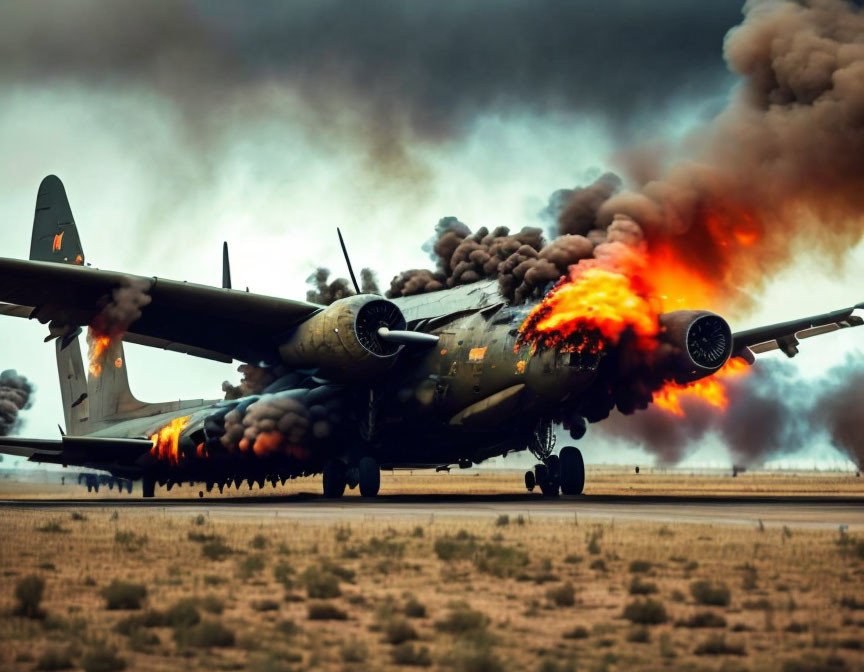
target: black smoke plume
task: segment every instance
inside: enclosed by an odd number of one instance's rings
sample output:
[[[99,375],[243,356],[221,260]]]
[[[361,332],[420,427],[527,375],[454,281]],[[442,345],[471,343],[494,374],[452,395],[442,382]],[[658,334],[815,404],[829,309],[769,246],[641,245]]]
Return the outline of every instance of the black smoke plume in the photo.
[[[27,378],[19,374],[13,368],[0,373],[0,436],[6,436],[14,433],[20,424],[19,413],[31,406],[34,388]]]

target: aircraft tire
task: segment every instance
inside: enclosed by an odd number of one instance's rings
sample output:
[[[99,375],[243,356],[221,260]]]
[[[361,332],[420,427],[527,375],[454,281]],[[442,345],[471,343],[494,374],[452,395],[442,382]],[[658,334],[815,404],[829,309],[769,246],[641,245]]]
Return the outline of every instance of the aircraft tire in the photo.
[[[559,484],[556,473],[545,464],[538,464],[535,468],[535,478],[536,484],[540,489],[544,497],[553,497],[558,495],[559,491]]]
[[[155,480],[151,478],[145,477],[142,480],[142,497],[147,498],[153,498],[155,494]],[[131,487],[130,490],[131,493]]]
[[[378,494],[380,487],[380,468],[376,461],[370,457],[363,457],[360,461],[358,466],[359,476],[359,489],[362,497],[374,497]]]
[[[560,474],[561,490],[564,495],[580,495],[584,492],[585,478],[585,472],[584,461],[580,450],[573,446],[564,446],[560,452]]]
[[[323,494],[325,498],[332,499],[340,498],[344,493],[347,484],[346,469],[345,463],[337,459],[331,459],[325,465],[323,471]]]
[[[536,481],[535,477],[534,472],[529,470],[525,472],[525,487],[529,492],[533,492],[536,486]]]

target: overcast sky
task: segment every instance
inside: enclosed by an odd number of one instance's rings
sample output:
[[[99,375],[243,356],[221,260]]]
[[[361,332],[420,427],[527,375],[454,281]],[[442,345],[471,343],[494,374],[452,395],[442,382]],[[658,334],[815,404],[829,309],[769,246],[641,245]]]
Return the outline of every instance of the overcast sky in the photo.
[[[234,285],[279,296],[304,297],[306,277],[320,264],[344,274],[334,228],[341,225],[355,265],[375,267],[383,287],[398,270],[431,264],[421,247],[441,217],[453,214],[471,226],[549,225],[539,215],[553,190],[585,183],[616,165],[616,156],[635,145],[673,142],[720,111],[736,84],[722,57],[723,36],[741,19],[741,1],[633,0],[418,2],[328,0],[281,2],[14,2],[0,11],[0,255],[27,258],[37,184],[52,172],[64,181],[89,263],[102,268],[219,284],[222,240],[230,242]],[[854,249],[840,268],[801,255],[794,268],[771,280],[751,314],[735,316],[733,329],[845,306],[864,300],[864,250]],[[0,368],[17,368],[39,387],[21,433],[53,438],[62,419],[52,344],[43,344],[45,326],[6,318],[0,326]],[[135,393],[147,401],[220,396],[221,380],[238,378],[233,367],[127,345],[130,375]],[[815,378],[850,352],[861,351],[864,335],[853,331],[806,343],[794,364],[802,378]],[[647,461],[637,448],[590,439],[582,442],[589,461]],[[690,462],[728,463],[722,445],[711,442],[694,447]],[[838,458],[822,437],[803,458],[834,465]]]

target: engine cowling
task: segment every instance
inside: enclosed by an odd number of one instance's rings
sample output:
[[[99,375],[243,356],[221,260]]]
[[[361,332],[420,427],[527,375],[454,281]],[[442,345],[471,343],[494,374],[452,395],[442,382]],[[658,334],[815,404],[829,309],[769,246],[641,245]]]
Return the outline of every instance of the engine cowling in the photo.
[[[333,380],[344,381],[374,376],[384,372],[394,363],[396,356],[403,346],[381,338],[379,328],[384,327],[392,331],[405,330],[406,322],[399,308],[393,303],[376,295],[366,295],[362,294],[338,300],[299,325],[287,341],[280,346],[280,354],[284,363],[295,368],[319,370],[321,376]]]
[[[725,319],[714,313],[706,311],[683,310],[664,313],[659,317],[661,328],[661,340],[675,347],[675,367],[679,374],[675,376],[679,382],[698,379],[719,369],[731,356],[733,344],[731,330]]]

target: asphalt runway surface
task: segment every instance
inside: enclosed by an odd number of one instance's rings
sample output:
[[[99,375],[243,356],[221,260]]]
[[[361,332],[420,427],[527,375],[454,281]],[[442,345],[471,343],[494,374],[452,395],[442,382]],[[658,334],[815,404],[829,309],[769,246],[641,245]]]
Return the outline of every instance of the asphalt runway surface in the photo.
[[[690,523],[758,526],[807,528],[816,529],[838,529],[845,524],[849,531],[864,530],[864,498],[796,496],[770,497],[761,496],[709,497],[677,496],[598,496],[546,498],[531,494],[505,495],[386,495],[369,500],[351,495],[335,501],[309,494],[286,496],[262,496],[192,499],[169,498],[144,500],[134,495],[95,499],[0,499],[0,512],[16,510],[38,510],[43,511],[108,507],[120,509],[150,510],[179,515],[211,514],[221,516],[250,518],[263,517],[314,522],[337,522],[351,520],[426,520],[441,518],[462,518],[495,517],[504,514],[529,518],[640,521],[655,523]]]

